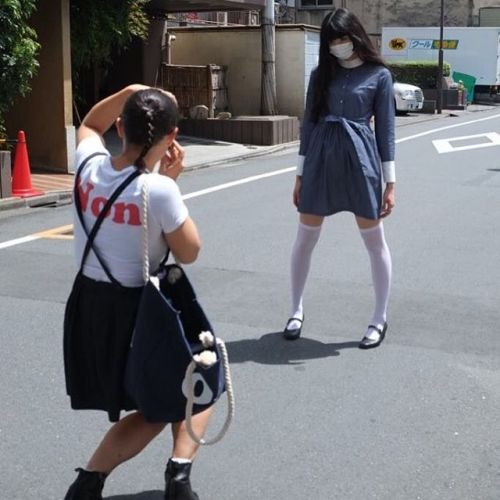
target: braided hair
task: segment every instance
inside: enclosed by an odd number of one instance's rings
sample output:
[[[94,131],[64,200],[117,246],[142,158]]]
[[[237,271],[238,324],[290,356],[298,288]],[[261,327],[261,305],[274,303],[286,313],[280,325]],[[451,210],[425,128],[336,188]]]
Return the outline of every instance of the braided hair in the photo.
[[[124,106],[121,116],[124,127],[125,138],[128,144],[142,146],[142,149],[134,164],[138,169],[145,169],[145,164],[144,159],[150,149],[167,135],[173,131],[177,123],[178,115],[177,105],[172,98],[160,90],[151,88],[135,92],[128,98]]]

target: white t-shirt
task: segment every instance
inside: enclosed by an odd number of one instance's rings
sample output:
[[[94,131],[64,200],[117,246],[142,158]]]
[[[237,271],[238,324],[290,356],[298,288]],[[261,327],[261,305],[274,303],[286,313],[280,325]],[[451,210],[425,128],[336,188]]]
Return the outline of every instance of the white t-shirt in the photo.
[[[148,231],[150,270],[154,271],[164,256],[167,248],[163,234],[172,232],[181,226],[188,216],[188,211],[182,199],[177,183],[170,178],[157,174],[144,174],[133,180],[116,200],[98,232],[94,244],[115,279],[124,286],[133,287],[142,285],[143,247],[142,202],[141,190],[144,182],[148,183]],[[134,171],[135,167],[131,166],[119,171],[115,170],[112,166],[109,153],[96,135],[85,139],[79,144],[76,153],[76,163],[77,169],[87,157],[96,152],[104,152],[108,156],[95,156],[85,166],[80,176],[79,190],[84,222],[89,233],[107,200],[121,183]],[[84,275],[99,281],[109,281],[94,253],[90,250],[83,269]],[[75,209],[74,218],[75,252],[77,265],[79,268],[87,239]]]

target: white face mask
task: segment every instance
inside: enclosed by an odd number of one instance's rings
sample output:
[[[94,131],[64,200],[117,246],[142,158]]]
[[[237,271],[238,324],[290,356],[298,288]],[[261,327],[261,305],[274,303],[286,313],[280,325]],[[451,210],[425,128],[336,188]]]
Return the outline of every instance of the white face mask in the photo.
[[[330,47],[330,53],[335,57],[341,60],[345,60],[350,58],[354,52],[353,42],[347,42],[339,44],[330,44],[329,49]]]

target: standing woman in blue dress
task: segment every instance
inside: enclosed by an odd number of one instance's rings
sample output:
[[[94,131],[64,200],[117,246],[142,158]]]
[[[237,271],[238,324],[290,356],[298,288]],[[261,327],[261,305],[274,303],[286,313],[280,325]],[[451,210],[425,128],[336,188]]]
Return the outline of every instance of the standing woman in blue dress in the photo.
[[[377,347],[384,339],[387,329],[387,307],[391,282],[391,256],[385,240],[382,219],[390,214],[395,204],[395,188],[394,141],[395,115],[392,75],[378,54],[358,18],[346,9],[337,9],[326,16],[321,26],[319,62],[310,79],[302,128],[296,181],[293,193],[293,201],[300,215],[298,231],[291,258],[291,281],[292,295],[291,314],[283,333],[286,339],[293,340],[299,338],[304,318],[302,299],[313,250],[319,238],[324,217],[346,210],[353,213],[370,258],[375,297],[375,310],[359,346],[364,349]],[[373,132],[370,123],[373,117],[375,125]]]

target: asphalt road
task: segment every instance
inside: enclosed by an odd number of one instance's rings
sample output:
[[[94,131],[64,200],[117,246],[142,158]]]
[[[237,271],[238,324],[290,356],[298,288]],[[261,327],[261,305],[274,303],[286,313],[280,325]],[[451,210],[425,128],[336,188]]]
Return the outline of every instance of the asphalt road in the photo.
[[[290,201],[294,173],[289,171],[203,194],[197,191],[293,166],[297,152],[286,152],[184,174],[180,182],[183,194],[195,193],[186,203],[200,228],[204,245],[199,260],[187,269],[219,336],[226,340],[230,354],[237,405],[236,419],[226,438],[216,446],[201,451],[193,469],[193,483],[202,500],[498,500],[500,496],[500,208],[500,140],[500,113],[483,112],[398,128],[396,209],[386,223],[386,234],[393,255],[394,279],[387,339],[379,349],[363,352],[356,347],[370,318],[373,299],[368,259],[350,213],[328,219],[315,253],[305,299],[306,320],[301,341],[285,343],[279,334],[288,316],[288,265],[298,219]],[[65,394],[62,360],[61,322],[74,271],[71,239],[40,238],[16,244],[6,242],[73,222],[69,205],[0,212],[0,498],[7,500],[61,500],[74,475],[72,468],[83,465],[108,425],[105,416],[97,412],[72,412]],[[104,498],[116,500],[162,500],[163,469],[172,443],[167,430],[145,452],[117,470],[107,481]],[[211,431],[215,432],[225,412],[221,401]],[[470,138],[434,144],[435,140],[455,139],[466,136]]]

